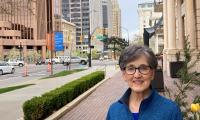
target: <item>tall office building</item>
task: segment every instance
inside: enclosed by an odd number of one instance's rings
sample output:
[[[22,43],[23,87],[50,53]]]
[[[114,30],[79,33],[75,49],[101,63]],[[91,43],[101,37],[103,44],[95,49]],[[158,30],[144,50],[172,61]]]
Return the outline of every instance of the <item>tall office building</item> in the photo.
[[[113,32],[112,30],[112,36],[121,37],[121,8],[120,10],[118,0],[111,0],[112,4],[112,24],[113,24],[112,28]]]
[[[88,40],[81,36],[87,35],[89,35],[88,34],[90,30],[90,17],[89,12],[90,14],[89,5],[89,0],[62,0],[62,14],[64,19],[75,24],[76,26],[76,42],[77,48],[81,48],[82,50],[86,48],[87,48]]]
[[[0,53],[4,58],[8,55],[9,51],[13,48],[19,49],[23,49],[22,51],[23,53],[21,57],[25,57],[26,58],[29,52],[32,51],[41,53],[43,58],[47,57],[46,56],[46,39],[45,41],[47,27],[46,16],[47,15],[46,10],[46,0],[38,0],[34,1],[24,0],[1,0],[0,5],[0,41],[1,39],[0,46]]]
[[[112,36],[112,4],[110,0],[91,0],[90,9],[91,16],[89,17],[91,18],[90,25],[91,23],[90,28],[91,26],[90,32],[94,32],[97,28],[99,29],[103,29],[104,27],[105,31],[105,34],[109,35],[107,36]]]
[[[88,41],[87,36],[89,33],[91,34],[96,31],[97,27],[98,29],[102,28],[101,29],[105,28],[105,29],[104,33],[111,37],[112,33],[112,23],[112,5],[110,0],[63,0],[62,3],[62,12],[63,18],[75,24],[76,24],[77,28],[76,29],[76,44],[77,49],[81,49],[83,52],[87,52],[88,48]]]
[[[111,0],[91,0],[90,3],[90,33],[94,34],[93,35],[93,41],[99,41],[96,36],[103,35],[105,35],[109,37],[113,35],[112,33],[113,29],[112,26],[113,26],[112,22],[113,17],[112,16],[112,4]],[[100,44],[96,45],[99,49],[98,50],[103,52],[105,50],[105,46],[103,46],[103,43],[101,44],[98,42],[94,42]]]

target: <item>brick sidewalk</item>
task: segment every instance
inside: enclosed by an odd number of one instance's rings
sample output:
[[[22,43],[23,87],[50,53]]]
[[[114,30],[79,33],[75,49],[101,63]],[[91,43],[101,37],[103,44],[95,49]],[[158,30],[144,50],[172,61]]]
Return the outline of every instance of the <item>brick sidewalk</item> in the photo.
[[[127,87],[126,83],[122,80],[120,79],[121,77],[121,75],[119,71],[118,73],[114,75],[111,79],[108,80],[99,87],[89,96],[74,108],[69,112],[63,116],[60,120],[101,120],[105,119],[106,115],[106,114],[111,103],[112,103],[120,98],[127,88]]]
[[[119,99],[123,94],[127,88],[127,87],[126,83],[122,80],[121,79],[121,74],[119,71],[118,73],[114,75],[111,79],[108,80],[99,87],[90,95],[84,100],[74,108],[63,116],[60,120],[101,120],[105,119],[110,104]],[[163,72],[165,88],[166,86],[172,94],[175,92],[177,92],[177,89],[173,83],[173,82],[179,80],[171,78],[164,73]],[[190,104],[195,95],[200,95],[200,93],[197,91],[200,91],[200,87],[198,87],[196,86],[194,90],[193,90],[189,93],[187,93],[188,97],[188,101]],[[165,94],[163,93],[162,93],[160,94]]]

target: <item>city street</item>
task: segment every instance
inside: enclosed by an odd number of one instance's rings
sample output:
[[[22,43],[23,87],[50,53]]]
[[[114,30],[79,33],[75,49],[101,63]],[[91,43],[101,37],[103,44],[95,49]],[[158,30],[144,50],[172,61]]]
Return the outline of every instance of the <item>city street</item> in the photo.
[[[163,96],[167,97],[178,104],[185,116],[183,116],[184,120],[193,119],[189,110],[192,103],[196,104],[200,102],[200,61],[200,0],[131,0],[124,2],[124,0],[1,0],[0,3],[0,104],[0,120],[22,120],[27,118],[26,109],[23,114],[23,106],[24,102],[38,96],[60,87],[70,82],[81,78],[81,82],[77,81],[69,84],[70,86],[57,91],[48,97],[42,98],[40,102],[33,101],[27,109],[31,115],[30,120],[35,120],[38,114],[39,119],[45,118],[48,113],[55,113],[51,115],[61,120],[101,120],[105,119],[108,108],[112,102],[118,99],[127,88],[121,79],[123,76],[132,89],[131,97],[128,99],[129,103],[128,108],[135,113],[134,117],[139,115],[139,119],[143,119],[140,114],[141,104],[146,97],[146,92],[139,91],[135,90],[135,86],[138,90],[151,82],[151,87],[157,89]],[[104,76],[105,79],[93,86],[93,75],[88,75],[96,71],[103,71],[104,75],[98,77]],[[64,114],[63,109],[57,110],[62,105],[71,100],[76,95],[85,96],[65,106],[67,109]],[[86,87],[90,91],[82,94],[81,90],[86,90]],[[153,114],[148,116],[148,120],[153,119]],[[42,105],[42,107],[34,107],[33,104]],[[137,101],[132,102],[132,98],[138,98]],[[149,91],[147,85],[143,91]],[[30,111],[36,108],[37,113]],[[98,79],[94,78],[95,84]],[[146,109],[145,114],[149,113]],[[120,70],[123,73],[121,77]],[[41,112],[44,112],[44,118]],[[83,76],[92,80],[86,79]],[[175,97],[180,99],[174,99]],[[135,96],[140,95],[141,97]]]
[[[32,80],[37,80],[37,79],[49,76],[52,73],[47,71],[48,65],[41,65],[29,64],[27,67],[27,76],[23,76],[25,75],[25,67],[20,67],[16,66],[15,69],[15,73],[13,74],[5,74],[0,76],[0,88],[11,86],[19,84]],[[113,65],[117,64],[117,61],[107,60],[100,61],[98,60],[93,60],[92,62],[92,66],[100,66],[109,65]],[[54,64],[53,67],[53,72],[54,74],[61,71],[66,70],[66,66],[65,66],[62,64]],[[87,65],[76,64],[72,64],[71,69],[79,69],[86,68],[88,67],[88,63]]]

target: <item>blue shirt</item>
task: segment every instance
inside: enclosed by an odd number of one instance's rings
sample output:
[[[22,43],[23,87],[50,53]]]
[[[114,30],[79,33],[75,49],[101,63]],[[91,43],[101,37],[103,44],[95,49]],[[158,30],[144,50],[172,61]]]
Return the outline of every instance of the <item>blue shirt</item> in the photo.
[[[139,111],[139,115],[138,120],[183,120],[181,111],[177,104],[174,102],[166,98],[161,96],[154,90],[152,90],[149,97],[143,100],[140,105]],[[129,97],[131,93],[131,89],[129,88],[122,97],[121,99],[111,105],[108,111],[107,115],[106,120],[133,120],[133,116],[128,106]]]
[[[133,117],[133,120],[138,120],[139,114],[140,113],[132,113]]]

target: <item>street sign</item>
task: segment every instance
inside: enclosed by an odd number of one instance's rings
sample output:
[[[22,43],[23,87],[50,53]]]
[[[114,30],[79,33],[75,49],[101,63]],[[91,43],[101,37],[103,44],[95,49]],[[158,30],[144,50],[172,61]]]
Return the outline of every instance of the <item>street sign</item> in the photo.
[[[96,35],[96,39],[101,41],[105,41],[103,40],[107,39],[107,37],[102,35]]]
[[[64,50],[63,41],[63,33],[61,32],[57,32],[53,33],[56,35],[54,35],[55,39],[54,37],[55,43],[55,51],[63,51]]]

